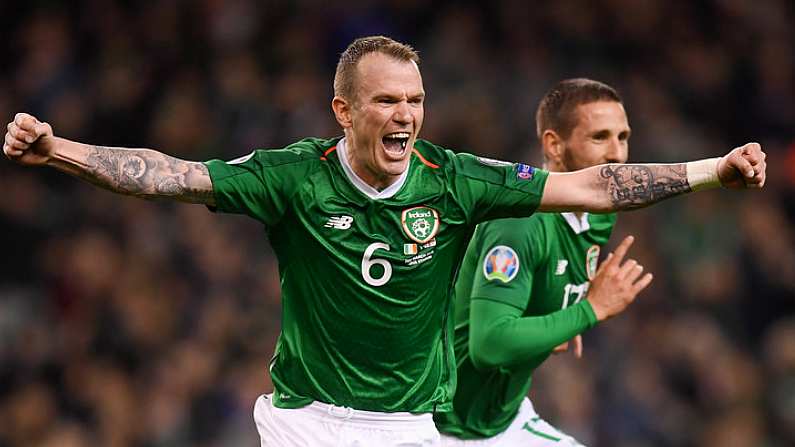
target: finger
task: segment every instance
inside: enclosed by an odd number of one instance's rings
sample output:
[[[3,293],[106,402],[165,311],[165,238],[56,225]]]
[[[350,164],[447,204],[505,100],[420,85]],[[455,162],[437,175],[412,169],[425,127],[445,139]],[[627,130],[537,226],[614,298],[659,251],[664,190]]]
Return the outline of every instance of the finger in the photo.
[[[746,178],[745,183],[748,188],[757,188],[764,183],[766,176],[766,162],[761,162],[760,166],[754,166],[755,175],[751,178]]]
[[[25,131],[21,129],[13,122],[8,124],[7,128],[12,137],[27,143],[32,143],[37,139],[32,133]]]
[[[51,127],[48,123],[44,122],[37,122],[36,126],[35,127],[35,134],[37,138],[44,135],[48,135],[52,133]]]
[[[766,163],[763,159],[760,163],[754,166],[754,170],[755,174],[754,179],[759,180],[760,178],[765,176],[766,170]]]
[[[630,235],[626,237],[616,249],[613,253],[615,255],[610,258],[609,262],[613,265],[619,265],[623,259],[627,252],[629,248],[634,242],[634,237]],[[608,261],[605,262],[607,265]]]
[[[599,275],[601,272],[605,267],[613,256],[612,252],[607,255],[607,256],[603,262],[599,265],[595,274],[595,275]]]
[[[9,146],[5,143],[3,146],[3,151],[6,156],[10,158],[18,157],[22,155],[23,155],[24,152],[20,150],[14,149]]]
[[[729,162],[732,167],[742,174],[745,178],[751,178],[754,176],[754,172],[751,163],[742,156],[743,155],[738,154],[737,156],[729,158]]]
[[[574,352],[575,358],[579,359],[582,358],[583,348],[582,336],[581,335],[577,335],[574,339]]]
[[[17,126],[23,130],[31,132],[35,134],[36,128],[40,122],[34,117],[26,113],[17,113],[14,122]]]
[[[643,290],[651,283],[653,279],[653,275],[650,273],[646,273],[639,281],[633,284],[633,292],[636,294]]]
[[[638,264],[634,266],[634,267],[628,274],[625,279],[631,284],[635,282],[640,276],[645,268],[642,265]]]
[[[759,143],[755,142],[745,144],[742,148],[741,153],[749,155],[754,154],[760,154],[763,152]]]
[[[638,264],[635,259],[629,259],[623,264],[621,266],[616,276],[619,279],[624,279],[628,277]]]
[[[6,133],[5,136],[4,143],[14,149],[21,150],[27,150],[30,145],[23,141],[13,137],[10,133]]]
[[[565,342],[553,348],[553,354],[560,354],[566,352],[568,349],[569,342]]]
[[[749,152],[751,153],[742,154],[742,158],[746,159],[753,166],[759,164],[763,159],[761,152]]]

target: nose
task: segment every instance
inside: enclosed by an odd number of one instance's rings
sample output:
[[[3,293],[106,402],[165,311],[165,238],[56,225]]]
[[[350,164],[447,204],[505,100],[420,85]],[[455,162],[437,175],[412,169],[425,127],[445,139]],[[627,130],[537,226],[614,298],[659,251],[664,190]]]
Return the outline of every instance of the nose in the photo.
[[[625,140],[621,140],[617,138],[611,138],[606,155],[606,163],[622,163],[626,162],[627,158],[627,144]]]
[[[412,121],[412,117],[408,103],[405,101],[400,101],[396,106],[395,111],[393,115],[393,120],[398,123],[403,124],[408,124]]]

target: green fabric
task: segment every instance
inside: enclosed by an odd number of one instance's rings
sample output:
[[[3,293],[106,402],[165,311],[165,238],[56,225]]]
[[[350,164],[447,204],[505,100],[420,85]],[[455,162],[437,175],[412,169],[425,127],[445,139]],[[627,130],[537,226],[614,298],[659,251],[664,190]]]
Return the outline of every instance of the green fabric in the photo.
[[[343,171],[335,148],[339,140],[306,139],[280,150],[257,150],[250,156],[234,162],[207,161],[219,211],[247,214],[263,222],[279,263],[282,297],[282,328],[270,372],[275,387],[274,404],[281,408],[298,408],[315,400],[364,410],[424,412],[449,409],[455,384],[452,343],[451,292],[457,269],[475,225],[488,218],[529,215],[538,207],[548,173],[539,169],[528,179],[519,175],[519,164],[489,165],[468,154],[456,154],[425,141],[417,141],[405,183],[392,198],[373,200],[355,188]],[[426,241],[422,236],[435,225],[413,227],[418,220],[422,224],[438,222],[437,234]]]
[[[596,260],[599,248],[607,242],[615,222],[615,215],[588,215],[589,230],[577,234],[560,213],[539,213],[527,218],[498,220],[479,225],[469,245],[455,287],[455,351],[458,375],[458,383],[452,411],[436,413],[435,420],[440,431],[465,439],[485,438],[498,434],[510,425],[531,385],[532,373],[550,354],[555,347],[596,324],[597,320],[589,303],[585,299],[589,278],[586,266],[587,259]],[[505,275],[490,274],[490,270],[499,270],[504,267]],[[595,271],[596,263],[591,262],[591,271]]]

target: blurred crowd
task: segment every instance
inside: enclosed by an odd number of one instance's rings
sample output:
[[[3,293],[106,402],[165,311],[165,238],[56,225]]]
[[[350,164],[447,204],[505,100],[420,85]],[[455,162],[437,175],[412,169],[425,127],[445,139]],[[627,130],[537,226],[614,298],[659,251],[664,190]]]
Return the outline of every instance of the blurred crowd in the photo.
[[[613,241],[628,233],[636,235],[634,255],[656,279],[626,313],[585,334],[584,360],[561,354],[540,369],[530,395],[543,417],[590,446],[685,446],[774,447],[795,445],[795,4],[790,0],[642,0],[457,2],[424,0],[346,1],[166,0],[151,2],[89,0],[78,2],[0,2],[0,34],[5,62],[0,66],[0,118],[8,122],[17,111],[28,111],[51,123],[58,136],[109,146],[151,147],[190,160],[232,159],[259,147],[281,147],[303,136],[333,136],[341,133],[330,112],[333,73],[338,55],[354,37],[382,33],[413,44],[419,51],[427,96],[424,138],[454,149],[508,160],[541,163],[533,122],[534,109],[546,90],[561,78],[586,76],[611,84],[622,93],[633,130],[629,160],[672,162],[716,156],[749,141],[759,141],[768,154],[768,184],[762,193],[705,192],[620,216]],[[202,206],[152,202],[114,195],[48,169],[26,169],[0,159],[0,447],[137,447],[258,445],[251,413],[256,396],[271,389],[267,367],[279,331],[280,303],[277,267],[261,226],[249,218],[213,215]]]

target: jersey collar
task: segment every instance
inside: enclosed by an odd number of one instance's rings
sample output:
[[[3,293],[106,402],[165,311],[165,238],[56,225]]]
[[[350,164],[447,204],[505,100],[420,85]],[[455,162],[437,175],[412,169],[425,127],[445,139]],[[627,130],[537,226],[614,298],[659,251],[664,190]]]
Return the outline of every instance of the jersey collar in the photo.
[[[578,219],[575,213],[568,212],[564,212],[560,214],[566,221],[575,233],[576,234],[580,234],[589,230],[590,226],[588,219],[588,213],[582,213],[582,217]]]
[[[408,175],[408,167],[400,176],[397,181],[380,191],[374,188],[365,182],[355,173],[350,165],[347,155],[346,139],[342,138],[337,144],[337,148],[338,158],[344,172],[352,184],[362,193],[371,199],[387,199],[392,197],[398,192],[405,182]]]

